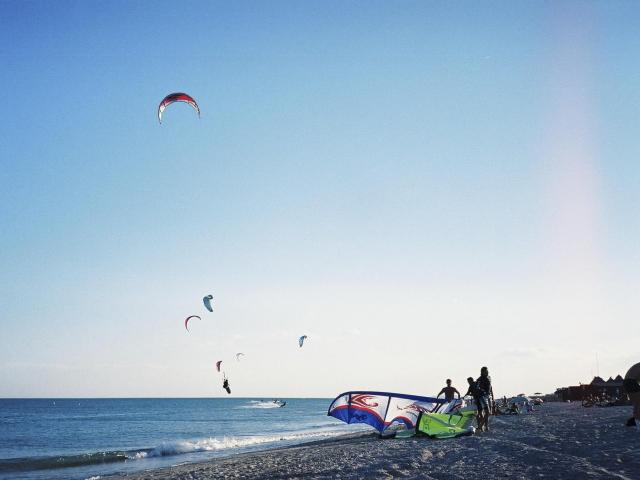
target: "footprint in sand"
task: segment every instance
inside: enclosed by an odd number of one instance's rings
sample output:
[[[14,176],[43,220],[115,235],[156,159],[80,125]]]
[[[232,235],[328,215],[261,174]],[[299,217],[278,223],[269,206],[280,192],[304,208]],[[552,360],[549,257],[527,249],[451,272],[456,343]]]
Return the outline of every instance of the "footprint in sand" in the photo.
[[[434,455],[433,454],[430,450],[424,449],[421,455],[421,460],[422,462],[426,462],[432,459]]]

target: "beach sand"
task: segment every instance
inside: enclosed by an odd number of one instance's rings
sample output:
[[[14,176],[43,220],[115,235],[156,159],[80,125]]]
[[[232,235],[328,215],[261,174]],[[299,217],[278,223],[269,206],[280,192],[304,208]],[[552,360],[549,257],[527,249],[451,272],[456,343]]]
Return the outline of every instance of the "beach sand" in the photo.
[[[640,431],[623,425],[631,413],[630,407],[592,408],[586,409],[577,404],[556,404],[544,405],[531,414],[491,417],[491,432],[449,440],[432,440],[428,438],[390,439],[383,440],[374,435],[361,435],[304,445],[218,459],[203,463],[184,465],[138,473],[118,478],[137,479],[206,479],[233,478],[251,479],[294,478],[316,479],[395,478],[455,479],[532,478],[594,479],[607,478],[640,479]]]

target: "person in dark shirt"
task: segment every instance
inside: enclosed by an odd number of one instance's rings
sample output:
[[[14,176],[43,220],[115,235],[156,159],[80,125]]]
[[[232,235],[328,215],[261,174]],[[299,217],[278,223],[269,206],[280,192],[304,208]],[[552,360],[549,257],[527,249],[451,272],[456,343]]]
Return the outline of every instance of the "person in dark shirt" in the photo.
[[[481,374],[476,383],[479,391],[478,406],[478,410],[483,409],[482,420],[482,424],[478,426],[481,431],[489,431],[489,427],[488,422],[492,406],[494,402],[494,398],[491,381],[487,366],[481,368]]]
[[[478,430],[480,431],[483,424],[483,418],[484,412],[481,407],[480,400],[481,393],[479,389],[476,381],[472,377],[468,377],[467,380],[469,386],[467,391],[464,396],[471,396],[474,400],[474,402],[477,407],[477,420]]]
[[[452,383],[451,379],[447,379],[446,382],[446,387],[443,388],[437,396],[437,398],[441,396],[444,392],[445,400],[446,402],[450,402],[454,400],[454,395],[457,394],[458,398],[460,398],[460,394],[455,387],[452,387],[451,384]]]
[[[469,386],[467,391],[464,396],[469,396],[473,397],[474,401],[479,397],[480,393],[477,383],[473,378],[474,377],[468,377],[467,380]]]

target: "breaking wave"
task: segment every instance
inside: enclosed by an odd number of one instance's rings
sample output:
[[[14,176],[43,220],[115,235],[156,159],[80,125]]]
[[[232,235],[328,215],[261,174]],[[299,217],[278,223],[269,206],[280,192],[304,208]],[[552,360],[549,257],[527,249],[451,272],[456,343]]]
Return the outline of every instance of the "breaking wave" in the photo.
[[[281,405],[272,401],[250,401],[247,405],[243,405],[236,408],[247,409],[263,409],[280,408]]]
[[[153,449],[141,451],[136,454],[136,458],[143,458],[176,455],[195,452],[214,451],[249,447],[266,444],[288,441],[292,442],[326,438],[336,436],[337,432],[322,431],[324,432],[310,432],[275,435],[236,437],[227,437],[202,439],[194,441],[184,441],[167,443]]]
[[[71,455],[45,457],[13,458],[0,460],[0,473],[19,472],[65,468],[140,460],[147,458],[171,456],[191,453],[220,451],[231,449],[238,449],[284,442],[298,443],[332,437],[340,434],[340,432],[316,431],[275,435],[226,437],[215,437],[188,441],[166,442],[154,448],[141,449],[126,451],[110,451]]]

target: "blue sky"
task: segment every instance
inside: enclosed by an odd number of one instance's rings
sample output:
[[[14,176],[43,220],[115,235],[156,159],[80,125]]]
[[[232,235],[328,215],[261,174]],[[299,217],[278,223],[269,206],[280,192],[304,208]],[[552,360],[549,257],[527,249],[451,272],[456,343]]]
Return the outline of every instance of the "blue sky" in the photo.
[[[638,123],[640,66],[633,55],[640,47],[640,35],[632,22],[640,8],[632,2],[189,2],[180,8],[170,2],[4,2],[0,28],[0,86],[4,94],[0,136],[0,396],[182,396],[223,394],[212,365],[243,350],[247,357],[231,371],[238,395],[333,395],[353,387],[433,394],[448,376],[459,384],[488,364],[499,392],[539,391],[590,379],[598,353],[601,375],[616,375],[638,360],[639,215]],[[155,109],[164,95],[178,90],[191,93],[201,105],[201,120],[185,105],[172,105],[159,126]],[[206,315],[199,300],[210,291],[216,297],[216,313]],[[185,315],[201,313],[204,318],[186,333],[181,325]],[[297,347],[298,335],[310,335],[304,350]]]

